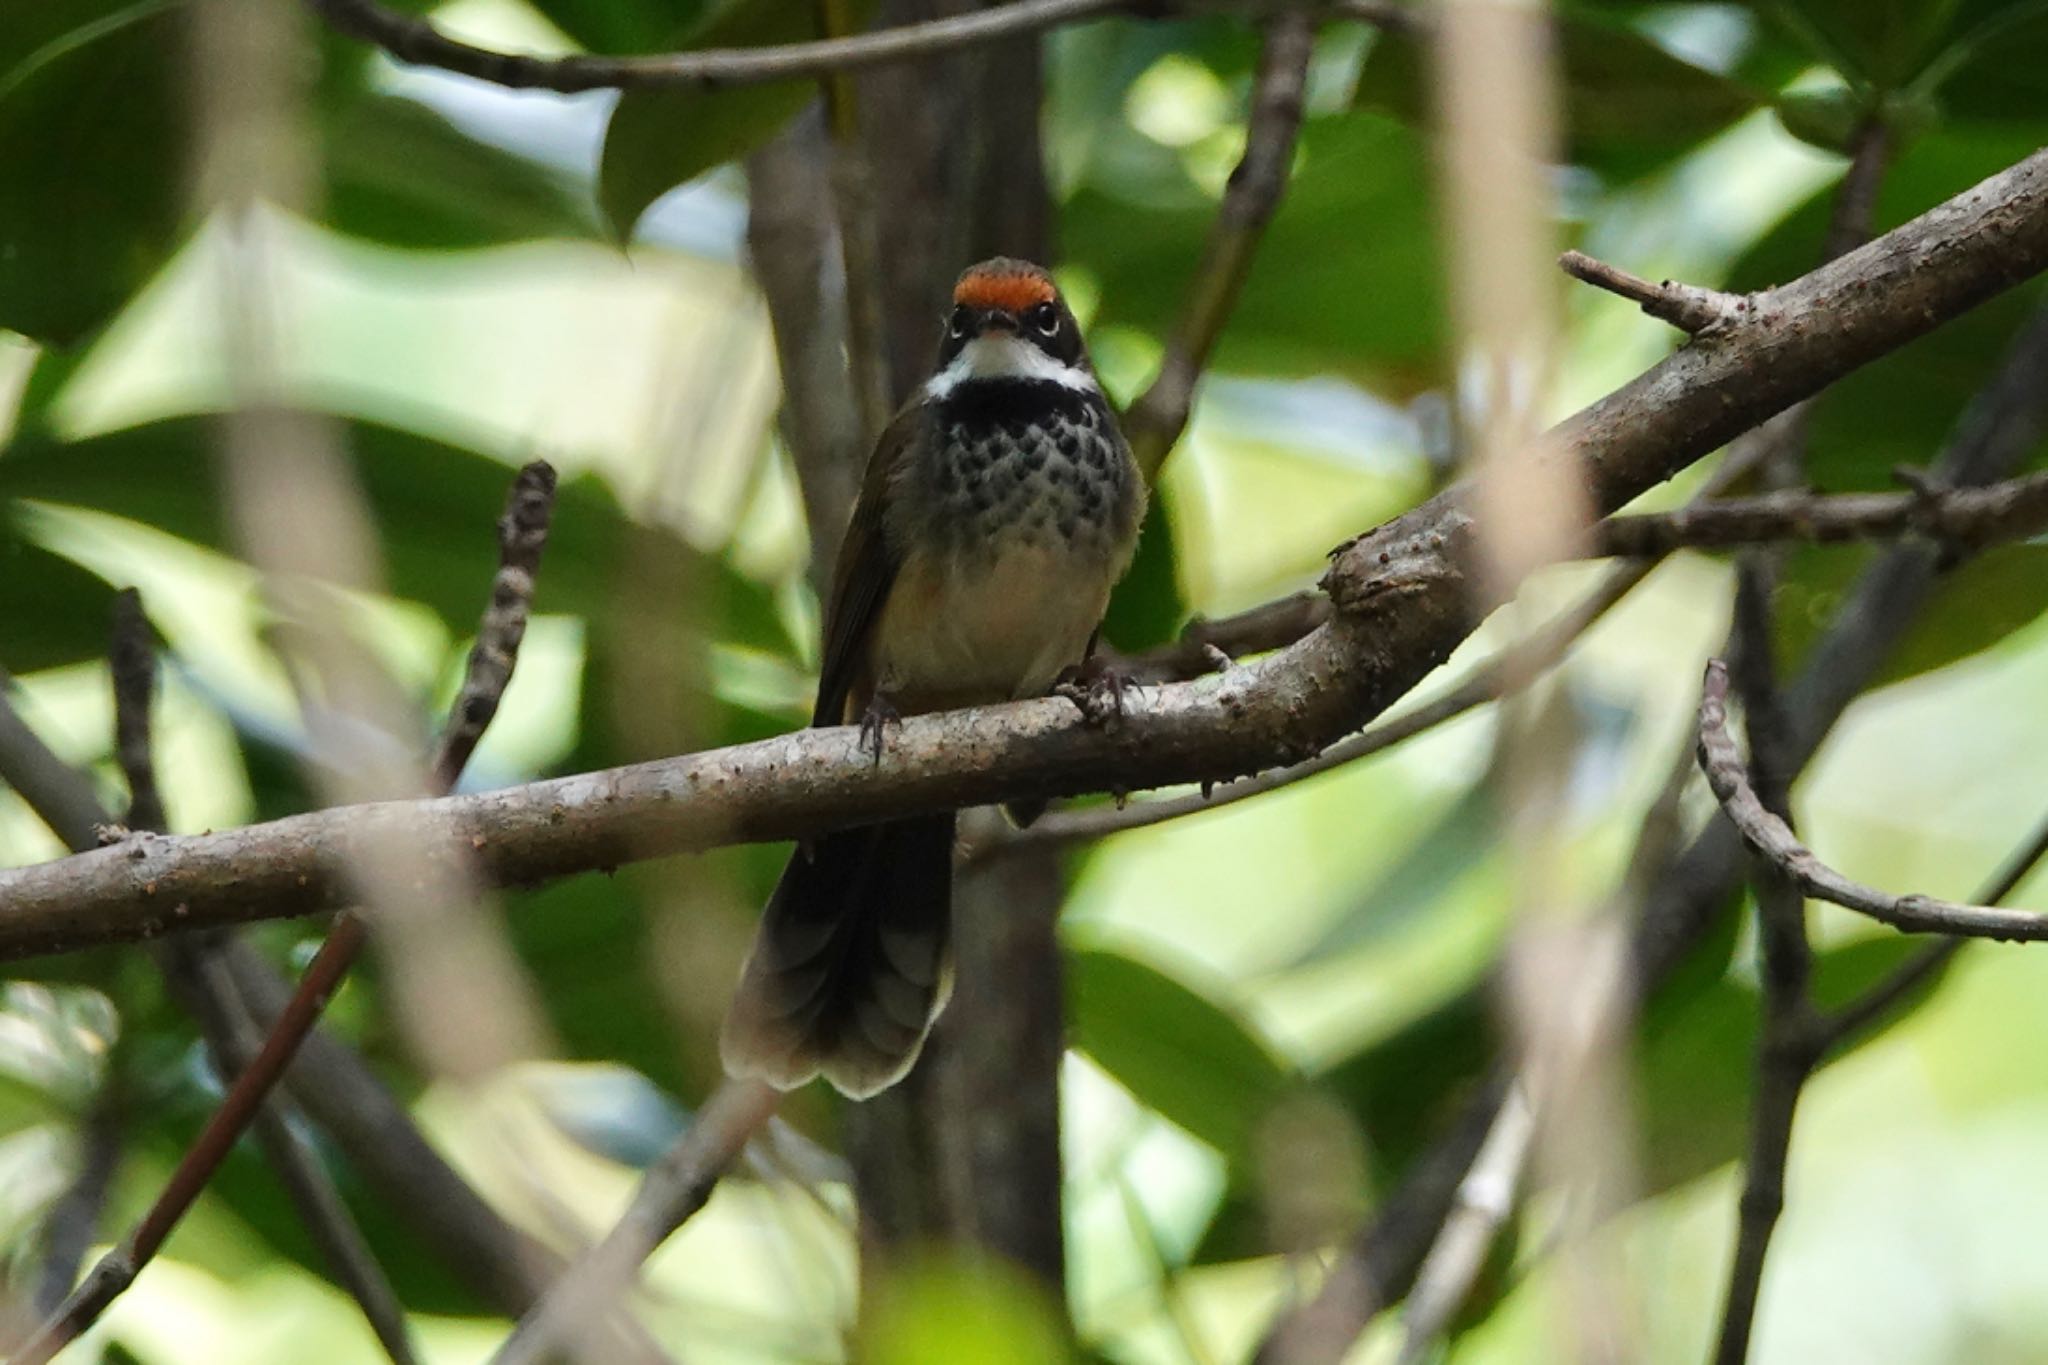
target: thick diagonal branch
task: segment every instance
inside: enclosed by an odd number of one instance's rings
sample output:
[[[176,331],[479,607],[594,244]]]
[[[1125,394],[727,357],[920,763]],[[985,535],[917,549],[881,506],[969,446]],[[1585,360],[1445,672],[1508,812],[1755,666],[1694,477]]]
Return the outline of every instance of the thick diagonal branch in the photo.
[[[337,906],[345,899],[347,859],[396,826],[438,860],[457,860],[496,884],[518,884],[719,843],[798,837],[857,822],[986,802],[1223,779],[1306,757],[1367,722],[1446,657],[1471,630],[1476,616],[1462,571],[1472,526],[1464,488],[1455,488],[1339,550],[1324,581],[1335,615],[1296,644],[1219,679],[1157,688],[1113,730],[1077,725],[1070,704],[1054,699],[907,720],[879,766],[860,752],[850,729],[815,730],[717,751],[467,796],[342,808],[210,836],[142,840],[53,864],[0,873],[0,957]],[[1800,280],[1760,294],[1740,325],[1679,351],[1550,433],[1547,447],[1573,462],[1599,509],[1608,512],[1769,416],[2048,265],[2048,152],[2042,152]]]

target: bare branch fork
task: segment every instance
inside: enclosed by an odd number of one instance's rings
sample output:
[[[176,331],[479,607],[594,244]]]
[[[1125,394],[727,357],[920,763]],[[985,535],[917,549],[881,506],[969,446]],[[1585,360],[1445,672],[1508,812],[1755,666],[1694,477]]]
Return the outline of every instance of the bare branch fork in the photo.
[[[344,909],[269,1033],[136,1228],[94,1266],[70,1297],[13,1356],[10,1365],[41,1365],[92,1325],[153,1257],[254,1121],[367,938],[362,918]],[[518,473],[500,525],[501,562],[458,697],[435,758],[436,782],[452,785],[496,710],[522,639],[554,494],[555,472],[544,462],[532,462]],[[123,753],[136,773],[148,768],[134,750],[148,742],[134,706],[136,668],[123,667],[130,720],[123,728]],[[153,804],[154,780],[146,776],[139,787]],[[136,836],[106,851],[125,855]],[[398,1359],[405,1359],[401,1328]]]
[[[216,835],[140,839],[58,862],[0,873],[0,957],[342,906],[348,857],[392,822],[495,885],[521,884],[692,848],[795,837],[865,820],[1014,799],[1222,779],[1310,756],[1372,718],[1440,662],[1474,626],[1474,609],[1462,570],[1472,521],[1457,487],[1338,550],[1323,583],[1333,615],[1295,645],[1212,680],[1157,688],[1112,729],[1077,724],[1071,705],[1056,698],[906,720],[879,766],[859,751],[852,729],[810,730],[757,743],[486,793],[328,810]],[[1785,286],[1753,296],[1756,306],[1715,344],[1681,349],[1550,433],[1551,447],[1577,462],[1597,504],[1609,511],[1788,405],[2048,265],[2048,151],[2037,154],[1866,246]]]
[[[1786,823],[1763,806],[1728,729],[1726,707],[1729,684],[1727,665],[1718,659],[1707,665],[1699,714],[1699,764],[1720,804],[1748,846],[1780,869],[1803,893],[1856,911],[1902,931],[2029,942],[2048,939],[2048,915],[1984,905],[1966,905],[1916,893],[1894,896],[1856,882],[1826,865],[1797,838]]]

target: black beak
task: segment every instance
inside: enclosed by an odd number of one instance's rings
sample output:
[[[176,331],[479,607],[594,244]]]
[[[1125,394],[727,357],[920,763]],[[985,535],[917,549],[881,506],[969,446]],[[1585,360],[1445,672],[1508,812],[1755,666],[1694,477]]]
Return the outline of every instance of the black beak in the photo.
[[[980,336],[996,332],[1006,332],[1014,336],[1021,332],[1019,321],[1013,313],[1000,309],[990,309],[982,315],[979,331]]]

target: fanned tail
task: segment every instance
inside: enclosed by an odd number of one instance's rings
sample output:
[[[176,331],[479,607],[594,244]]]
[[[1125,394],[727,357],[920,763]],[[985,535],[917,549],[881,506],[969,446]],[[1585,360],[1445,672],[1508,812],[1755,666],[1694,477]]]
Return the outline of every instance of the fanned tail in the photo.
[[[865,1098],[897,1082],[913,1065],[945,997],[954,815],[948,814],[836,832],[795,853],[766,909],[722,1031],[721,1056],[726,1072],[790,1090],[821,1074],[848,1097]]]

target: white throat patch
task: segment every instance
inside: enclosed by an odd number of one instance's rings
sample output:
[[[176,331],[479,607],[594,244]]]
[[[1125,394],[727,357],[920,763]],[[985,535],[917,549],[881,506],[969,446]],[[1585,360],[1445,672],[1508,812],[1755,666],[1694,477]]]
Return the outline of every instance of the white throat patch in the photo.
[[[925,386],[925,395],[934,400],[943,399],[963,382],[979,379],[1017,379],[1045,381],[1082,392],[1099,391],[1095,380],[1081,367],[1064,365],[1031,343],[1017,337],[998,334],[979,337],[968,342],[945,368],[931,378]]]

